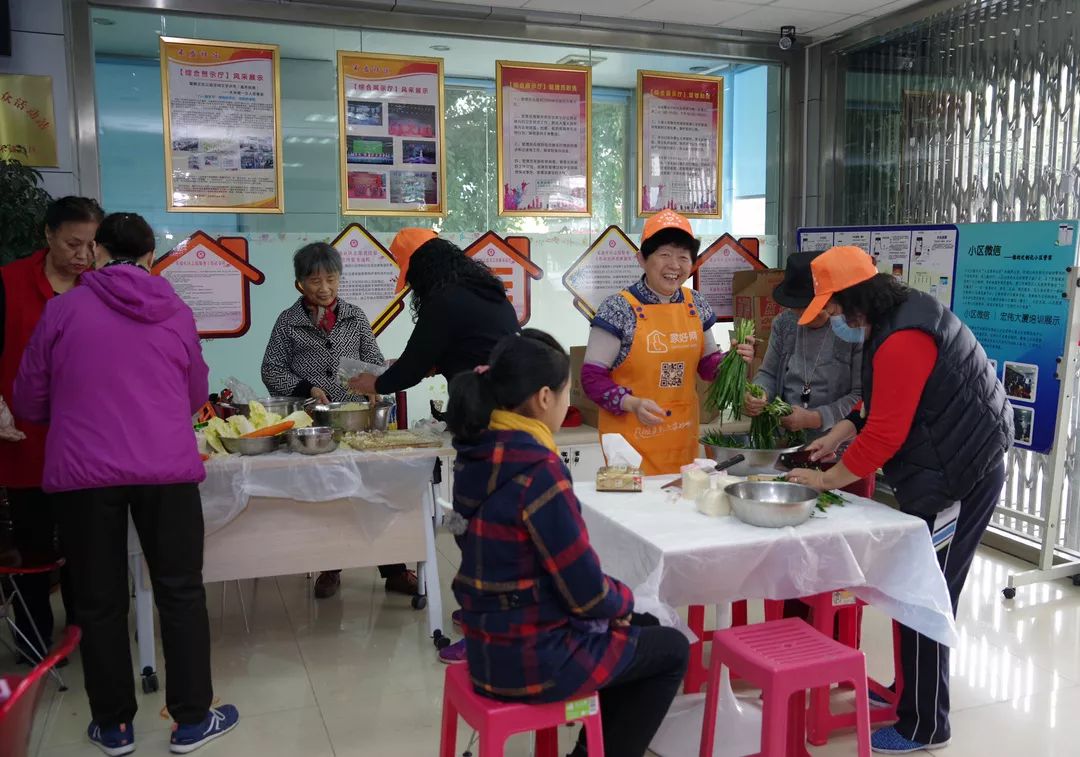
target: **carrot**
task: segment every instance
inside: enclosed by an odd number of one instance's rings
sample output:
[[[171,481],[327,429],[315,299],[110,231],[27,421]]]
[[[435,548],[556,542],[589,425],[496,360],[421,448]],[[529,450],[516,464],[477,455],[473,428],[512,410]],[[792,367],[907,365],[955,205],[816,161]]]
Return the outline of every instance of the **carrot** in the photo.
[[[295,421],[285,421],[280,423],[265,427],[243,435],[239,438],[256,438],[271,437],[285,432],[293,428]]]
[[[210,457],[210,456],[205,454],[201,454],[200,457],[201,461],[205,462],[209,461]]]

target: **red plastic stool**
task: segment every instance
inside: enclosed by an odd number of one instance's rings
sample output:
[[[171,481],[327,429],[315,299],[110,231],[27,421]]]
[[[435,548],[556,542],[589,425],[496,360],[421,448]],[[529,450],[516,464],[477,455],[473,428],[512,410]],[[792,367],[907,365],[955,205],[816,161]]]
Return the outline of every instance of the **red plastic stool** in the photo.
[[[447,666],[444,684],[440,757],[454,757],[456,749],[457,721],[460,715],[479,735],[479,757],[503,757],[506,739],[515,734],[525,732],[536,732],[536,757],[558,757],[558,727],[573,722],[581,722],[586,731],[588,753],[590,757],[603,757],[603,739],[598,696],[594,694],[583,699],[547,704],[519,704],[502,702],[479,695],[474,691],[466,664]]]
[[[764,703],[760,757],[807,757],[805,691],[839,682],[850,682],[855,688],[856,701],[858,757],[870,757],[870,722],[865,660],[863,654],[821,634],[801,620],[792,618],[724,630],[715,633],[699,755],[703,757],[712,757],[715,743],[716,720],[722,666],[726,665],[752,684],[762,689]]]

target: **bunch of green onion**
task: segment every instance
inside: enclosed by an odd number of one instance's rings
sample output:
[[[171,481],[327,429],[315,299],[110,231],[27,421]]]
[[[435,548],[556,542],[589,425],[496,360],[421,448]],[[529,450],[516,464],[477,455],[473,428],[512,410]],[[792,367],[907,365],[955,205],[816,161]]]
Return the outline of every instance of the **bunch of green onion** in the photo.
[[[766,405],[762,412],[751,420],[749,436],[750,447],[754,449],[776,449],[777,441],[782,435],[781,418],[791,414],[792,410],[791,406],[780,397],[776,397]],[[761,387],[751,383],[746,391],[753,396],[760,398],[765,396],[765,392]]]
[[[722,414],[727,413],[736,421],[742,418],[744,396],[747,390],[748,380],[748,365],[733,348],[724,358],[719,367],[715,378],[708,390],[706,399],[707,407],[717,410]],[[738,346],[754,335],[754,322],[749,319],[736,321],[734,331],[734,341]]]

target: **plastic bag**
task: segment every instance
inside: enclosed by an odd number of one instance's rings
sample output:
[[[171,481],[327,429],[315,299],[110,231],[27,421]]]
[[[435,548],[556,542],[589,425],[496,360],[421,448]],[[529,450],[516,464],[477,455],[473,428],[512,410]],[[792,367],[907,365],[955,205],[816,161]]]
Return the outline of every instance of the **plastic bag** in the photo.
[[[2,396],[0,396],[0,441],[15,442],[21,441],[26,438],[24,433],[18,430],[15,426],[14,419],[7,405]]]
[[[341,382],[346,385],[351,378],[364,373],[380,376],[387,370],[386,366],[374,364],[356,359],[342,358],[339,363],[338,376]]]
[[[260,397],[252,388],[235,377],[231,376],[225,382],[226,386],[232,393],[232,402],[240,404],[245,404]]]

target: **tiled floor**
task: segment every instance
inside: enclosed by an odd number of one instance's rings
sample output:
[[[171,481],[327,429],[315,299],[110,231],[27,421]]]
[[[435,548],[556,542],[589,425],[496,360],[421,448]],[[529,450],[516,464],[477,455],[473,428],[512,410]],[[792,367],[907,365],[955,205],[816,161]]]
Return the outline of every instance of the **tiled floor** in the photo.
[[[340,596],[319,603],[309,597],[309,582],[302,576],[242,582],[251,632],[246,632],[234,584],[230,584],[223,608],[220,584],[208,588],[213,640],[215,688],[222,700],[237,704],[243,717],[236,731],[199,751],[207,757],[324,757],[433,757],[437,752],[443,669],[426,634],[425,614],[413,611],[405,598],[386,595],[374,569],[345,572]],[[933,754],[954,757],[1075,757],[1080,751],[1080,590],[1065,581],[1022,589],[1011,603],[999,594],[1009,572],[1026,566],[988,549],[977,558],[960,607],[961,644],[952,657],[953,744]],[[63,672],[72,687],[63,695],[50,686],[41,706],[31,753],[43,757],[78,757],[101,754],[84,740],[89,717],[77,655]],[[135,722],[139,753],[166,755],[169,721],[162,715],[164,692],[139,698],[141,708]],[[890,623],[882,616],[869,611],[863,628],[871,672],[887,678],[891,669]],[[816,755],[855,755],[852,737],[838,735],[824,748],[810,750]],[[440,536],[440,568],[447,598],[455,547]],[[529,744],[523,739],[513,741],[507,757],[529,755]],[[462,726],[460,755],[469,732]],[[0,673],[11,666],[0,659]]]

